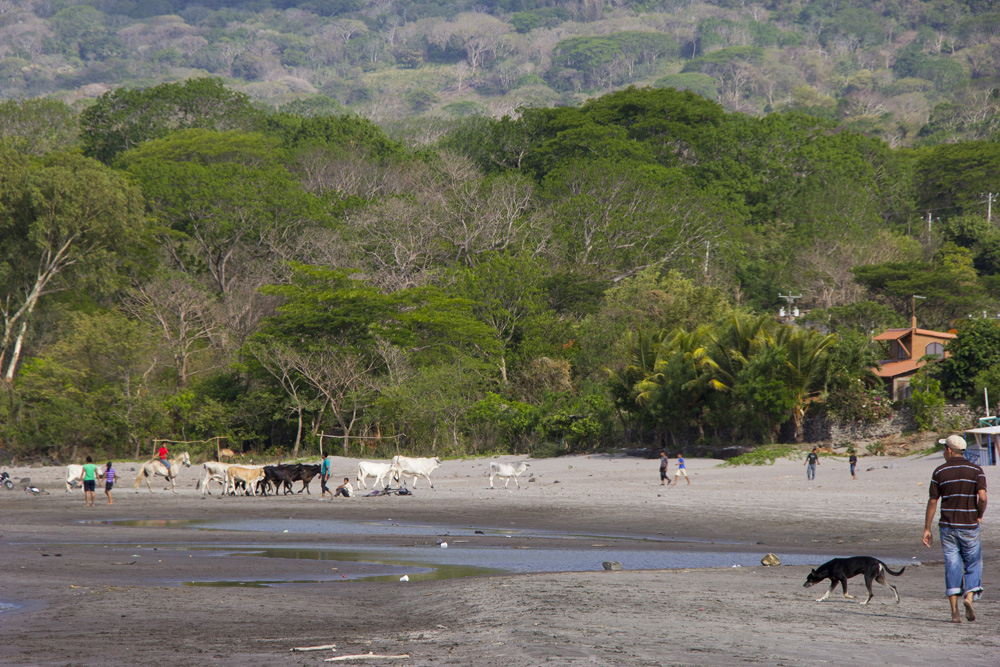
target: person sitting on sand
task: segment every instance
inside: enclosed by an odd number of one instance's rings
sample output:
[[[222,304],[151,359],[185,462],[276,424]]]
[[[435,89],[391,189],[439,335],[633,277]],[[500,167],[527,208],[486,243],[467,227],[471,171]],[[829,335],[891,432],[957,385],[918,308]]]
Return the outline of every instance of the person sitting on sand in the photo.
[[[341,496],[348,498],[353,495],[353,488],[350,482],[349,478],[344,478],[344,483],[336,488],[334,495],[334,497]]]

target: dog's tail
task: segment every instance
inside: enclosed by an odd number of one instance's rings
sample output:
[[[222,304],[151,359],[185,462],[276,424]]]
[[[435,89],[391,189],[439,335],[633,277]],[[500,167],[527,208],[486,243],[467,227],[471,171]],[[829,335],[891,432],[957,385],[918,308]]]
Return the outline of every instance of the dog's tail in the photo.
[[[902,575],[905,570],[905,565],[897,572],[892,571],[885,563],[879,561],[884,571],[891,575],[896,576]]]

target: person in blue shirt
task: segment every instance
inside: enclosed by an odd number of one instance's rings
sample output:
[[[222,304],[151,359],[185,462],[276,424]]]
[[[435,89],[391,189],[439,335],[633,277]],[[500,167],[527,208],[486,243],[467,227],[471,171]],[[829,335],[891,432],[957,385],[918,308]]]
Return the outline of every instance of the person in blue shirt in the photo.
[[[683,475],[687,481],[687,484],[690,485],[690,479],[686,471],[686,467],[683,455],[678,455],[677,462],[677,467],[675,471],[674,478],[674,484],[676,485],[680,476]]]
[[[323,459],[320,469],[321,497],[320,500],[324,500],[327,493],[331,493],[331,499],[333,499],[333,494],[328,488],[327,483],[330,478],[331,463],[329,455]]]

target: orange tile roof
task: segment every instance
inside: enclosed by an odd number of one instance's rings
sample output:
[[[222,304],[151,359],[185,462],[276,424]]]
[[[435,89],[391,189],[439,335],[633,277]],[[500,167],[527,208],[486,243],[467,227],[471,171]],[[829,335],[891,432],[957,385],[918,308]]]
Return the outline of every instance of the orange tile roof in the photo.
[[[914,372],[927,362],[920,359],[915,360],[911,359],[905,359],[907,360],[891,361],[882,364],[878,367],[872,369],[875,374],[880,377],[889,378],[895,377],[909,373]]]
[[[957,337],[955,334],[930,330],[906,328],[904,329],[897,329],[889,329],[882,333],[874,337],[874,340],[896,340],[912,332],[918,334],[934,338],[949,339],[953,339]]]

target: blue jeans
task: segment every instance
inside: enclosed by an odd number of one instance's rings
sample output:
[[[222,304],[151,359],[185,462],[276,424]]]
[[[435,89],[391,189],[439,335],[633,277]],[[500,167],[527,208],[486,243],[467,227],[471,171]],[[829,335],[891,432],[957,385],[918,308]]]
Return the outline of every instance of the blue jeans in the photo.
[[[807,464],[807,480],[812,480],[815,478],[816,464]]]
[[[946,596],[973,593],[974,599],[978,599],[982,592],[981,580],[982,568],[980,532],[979,528],[969,529],[959,529],[940,525],[940,538],[945,562]]]

